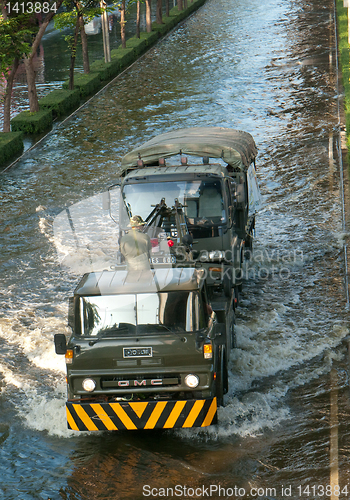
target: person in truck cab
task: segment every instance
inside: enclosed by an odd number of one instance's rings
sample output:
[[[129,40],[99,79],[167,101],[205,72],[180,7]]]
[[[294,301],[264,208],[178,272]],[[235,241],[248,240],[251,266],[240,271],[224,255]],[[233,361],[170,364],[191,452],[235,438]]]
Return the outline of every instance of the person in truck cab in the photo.
[[[150,262],[149,262],[151,247],[151,241],[148,235],[141,230],[145,224],[141,216],[135,214],[130,220],[131,230],[122,237],[120,243],[120,250],[126,261],[129,270],[136,271],[150,268]]]

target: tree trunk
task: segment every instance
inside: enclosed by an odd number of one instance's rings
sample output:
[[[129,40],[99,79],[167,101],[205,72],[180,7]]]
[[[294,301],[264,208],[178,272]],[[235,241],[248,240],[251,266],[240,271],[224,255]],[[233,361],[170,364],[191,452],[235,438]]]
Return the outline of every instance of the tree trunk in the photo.
[[[137,0],[137,4],[136,21],[136,37],[139,38],[140,38],[140,0]]]
[[[80,34],[82,47],[83,65],[84,73],[88,74],[89,73],[90,73],[89,61],[88,48],[87,36],[84,27],[84,20],[83,16],[81,12],[78,12],[78,18],[80,30]]]
[[[163,24],[162,17],[162,0],[157,0],[156,15],[156,22],[159,24]]]
[[[24,62],[26,73],[27,82],[28,88],[28,93],[30,112],[39,112],[39,106],[35,80],[35,73],[33,64],[33,60],[30,57],[24,56]]]
[[[151,0],[145,0],[146,10],[146,30],[149,34],[152,30],[151,11]]]
[[[166,0],[166,15],[168,18],[170,13],[169,0]]]
[[[10,132],[11,130],[10,126],[11,114],[11,97],[13,86],[15,76],[19,63],[19,58],[15,58],[12,65],[10,74],[6,77],[6,88],[4,96],[4,115],[3,128],[3,132]]]
[[[7,15],[7,11],[5,5],[5,0],[1,0],[0,2],[1,6],[1,12],[4,19],[5,20],[7,20],[8,16]]]
[[[181,11],[183,10],[183,0],[177,0],[177,2],[178,10]]]
[[[69,72],[69,90],[73,90],[74,88],[74,70],[76,55],[76,50],[78,39],[80,26],[79,28],[79,19],[77,16],[76,26],[74,36],[74,40],[71,49],[71,56]]]
[[[39,110],[38,98],[36,90],[35,78],[35,74],[33,62],[34,57],[40,45],[42,38],[49,23],[55,15],[55,11],[50,11],[46,16],[43,22],[40,26],[39,30],[35,38],[31,48],[31,52],[28,57],[26,55],[24,58],[25,67],[28,85],[28,92],[30,111],[34,112]],[[56,0],[56,8],[59,8],[63,2],[63,0]]]
[[[126,43],[125,24],[125,0],[122,0],[121,5],[120,11],[121,15],[120,23],[121,31],[121,36],[122,48],[126,49]]]

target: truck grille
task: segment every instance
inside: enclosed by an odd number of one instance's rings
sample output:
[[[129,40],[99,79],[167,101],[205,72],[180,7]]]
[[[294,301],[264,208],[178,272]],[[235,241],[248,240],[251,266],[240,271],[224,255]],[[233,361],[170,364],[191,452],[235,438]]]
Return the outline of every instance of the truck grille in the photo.
[[[153,387],[156,389],[160,387],[172,387],[180,385],[180,375],[168,374],[158,375],[148,375],[143,377],[137,376],[109,377],[105,377],[101,378],[101,389],[125,389],[129,388],[134,389],[145,387],[149,388]]]

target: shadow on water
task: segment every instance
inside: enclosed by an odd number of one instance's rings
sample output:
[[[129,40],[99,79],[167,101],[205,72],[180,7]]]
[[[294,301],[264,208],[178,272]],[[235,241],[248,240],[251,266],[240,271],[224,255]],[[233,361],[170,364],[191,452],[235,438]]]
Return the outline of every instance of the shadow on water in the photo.
[[[89,436],[80,442],[72,456],[73,471],[67,481],[67,486],[61,493],[77,495],[77,498],[101,498],[106,498],[137,499],[148,496],[151,489],[171,488],[175,491],[184,491],[184,487],[197,489],[202,487],[209,488],[212,483],[226,487],[236,484],[244,487],[258,465],[256,455],[261,453],[261,443],[247,439],[247,447],[239,443],[237,438],[232,438],[226,442],[215,442],[198,439],[179,439],[176,433],[151,431],[114,434],[106,434],[96,437]]]

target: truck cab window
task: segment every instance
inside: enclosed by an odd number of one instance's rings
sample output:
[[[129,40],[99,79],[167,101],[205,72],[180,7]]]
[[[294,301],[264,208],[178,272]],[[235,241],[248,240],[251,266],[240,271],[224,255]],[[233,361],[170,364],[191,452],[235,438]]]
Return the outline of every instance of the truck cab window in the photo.
[[[183,331],[192,332],[205,327],[205,319],[201,297],[195,292],[187,291],[175,292],[146,293],[104,296],[81,297],[80,302],[81,335],[88,337],[110,336],[130,334],[146,334],[163,331]]]
[[[125,204],[130,212],[130,216],[135,214],[140,215],[145,220],[152,211],[155,205],[159,204],[163,197],[167,206],[172,208],[177,198],[184,207],[184,211],[188,224],[219,225],[226,221],[226,215],[223,204],[221,181],[216,179],[205,180],[175,181],[162,182],[129,184],[124,186],[123,195]]]

